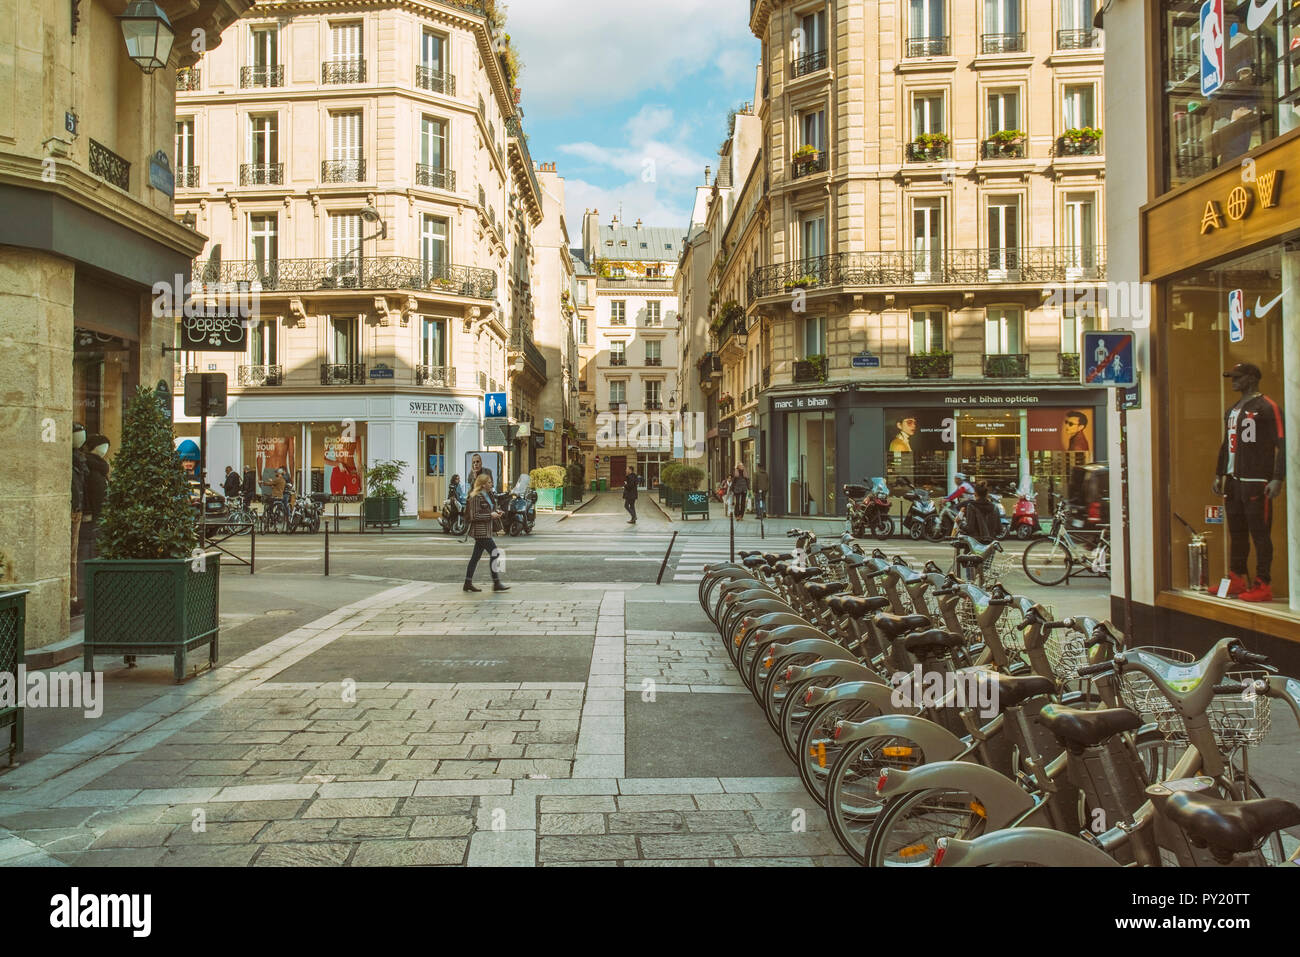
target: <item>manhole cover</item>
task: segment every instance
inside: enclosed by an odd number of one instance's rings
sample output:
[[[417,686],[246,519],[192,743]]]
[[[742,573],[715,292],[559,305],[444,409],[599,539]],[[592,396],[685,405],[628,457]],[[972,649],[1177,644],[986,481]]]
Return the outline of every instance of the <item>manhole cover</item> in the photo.
[[[296,609],[271,609],[263,613],[267,616],[274,617],[280,617],[292,615],[296,613]]]

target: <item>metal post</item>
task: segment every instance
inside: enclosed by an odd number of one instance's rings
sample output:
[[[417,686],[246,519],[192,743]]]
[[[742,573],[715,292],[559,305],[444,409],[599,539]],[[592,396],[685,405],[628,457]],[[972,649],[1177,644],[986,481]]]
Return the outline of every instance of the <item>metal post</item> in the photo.
[[[206,377],[201,377],[201,382],[200,447],[200,463],[199,467],[200,489],[199,546],[201,550],[205,548],[206,525],[206,430],[208,393]]]
[[[735,524],[734,509],[729,508],[730,530],[730,561],[735,563]]]
[[[1129,524],[1128,457],[1127,426],[1127,410],[1125,406],[1123,389],[1116,389],[1116,396],[1119,406],[1121,487],[1121,526],[1123,539],[1124,585],[1124,632],[1128,643],[1132,645],[1133,639],[1131,554]]]
[[[324,574],[327,578],[329,575],[329,528],[328,523],[325,526],[324,549]]]
[[[675,530],[667,550],[666,551],[656,582],[657,585],[662,583],[662,578],[678,532]]]
[[[256,529],[256,522],[252,522],[250,529],[250,575],[255,574],[255,551]]]

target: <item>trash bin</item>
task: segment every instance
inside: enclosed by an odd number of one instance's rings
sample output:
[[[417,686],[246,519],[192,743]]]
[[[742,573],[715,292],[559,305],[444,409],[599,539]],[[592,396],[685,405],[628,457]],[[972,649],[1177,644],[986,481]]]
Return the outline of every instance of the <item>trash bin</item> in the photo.
[[[603,492],[604,491],[608,490],[607,478],[600,478],[599,481],[599,490]]]
[[[599,490],[599,479],[592,479],[590,485],[590,491],[595,492]]]

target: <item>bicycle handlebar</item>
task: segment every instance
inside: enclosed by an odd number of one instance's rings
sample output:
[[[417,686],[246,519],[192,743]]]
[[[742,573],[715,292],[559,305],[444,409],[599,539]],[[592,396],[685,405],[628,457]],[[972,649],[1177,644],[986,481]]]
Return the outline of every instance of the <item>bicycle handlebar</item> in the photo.
[[[1078,667],[1076,673],[1081,677],[1086,677],[1096,674],[1100,674],[1113,669],[1115,664],[1111,661],[1107,661],[1094,665],[1087,665]]]

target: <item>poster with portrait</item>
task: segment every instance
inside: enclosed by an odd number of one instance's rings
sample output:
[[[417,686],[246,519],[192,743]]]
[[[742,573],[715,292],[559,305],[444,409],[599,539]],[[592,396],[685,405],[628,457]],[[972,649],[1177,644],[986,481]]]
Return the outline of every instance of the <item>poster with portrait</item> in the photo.
[[[1092,457],[1095,449],[1094,427],[1094,409],[1060,408],[1039,408],[1027,410],[1028,452],[1063,451],[1085,453]]]
[[[954,446],[953,412],[945,409],[901,409],[896,411],[886,410],[885,419],[885,440],[887,453],[927,453],[951,450]]]
[[[323,441],[324,491],[331,495],[360,495],[362,483],[358,458],[359,454],[358,442],[355,438],[350,440],[337,437],[325,437]]]
[[[501,468],[502,462],[502,453],[482,450],[466,453],[464,478],[467,489],[472,490],[475,479],[484,469],[491,473],[493,480],[493,490],[500,490],[504,488]]]
[[[257,437],[255,443],[256,473],[263,494],[270,494],[270,487],[277,470],[284,469],[286,482],[292,485],[294,481],[294,459],[295,439],[291,436]]]

